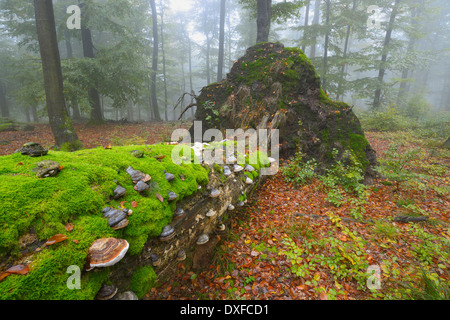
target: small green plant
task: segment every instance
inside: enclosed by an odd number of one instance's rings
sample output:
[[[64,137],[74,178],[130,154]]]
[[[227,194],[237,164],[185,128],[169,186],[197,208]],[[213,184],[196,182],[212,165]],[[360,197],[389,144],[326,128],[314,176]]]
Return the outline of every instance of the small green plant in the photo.
[[[218,111],[216,107],[215,109],[215,102],[210,101],[206,101],[203,103],[203,107],[205,110],[206,116],[205,120],[211,124],[216,124],[214,123],[220,122],[220,116],[219,109]]]
[[[292,183],[297,186],[306,184],[312,180],[316,175],[315,170],[317,167],[317,163],[314,159],[304,162],[304,156],[301,152],[297,152],[295,156],[290,159],[290,163],[287,167],[281,168],[281,170],[285,177],[285,181]]]
[[[395,226],[390,223],[381,221],[375,221],[374,226],[374,232],[388,238],[394,238],[398,237],[399,233],[398,229]]]
[[[244,286],[245,286],[254,282],[255,280],[256,279],[252,276],[249,276],[245,277],[245,278],[243,282]]]
[[[416,300],[450,300],[450,285],[441,279],[435,274],[431,274],[423,269],[421,271],[421,278],[418,286],[416,283],[411,283],[404,285],[403,298],[407,299]]]
[[[399,191],[400,185],[401,183],[417,177],[417,174],[407,169],[416,156],[420,152],[420,148],[409,150],[403,153],[399,152],[397,144],[392,144],[389,148],[384,157],[379,160],[380,165],[376,170],[385,177],[396,184],[396,191]]]

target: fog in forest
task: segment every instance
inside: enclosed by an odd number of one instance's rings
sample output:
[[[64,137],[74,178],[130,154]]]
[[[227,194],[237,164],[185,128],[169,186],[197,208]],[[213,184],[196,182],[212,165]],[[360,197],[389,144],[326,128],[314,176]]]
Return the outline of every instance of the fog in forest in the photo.
[[[74,121],[94,120],[93,103],[99,104],[100,112],[95,116],[107,120],[147,121],[152,120],[177,120],[182,111],[194,101],[194,97],[202,87],[222,80],[236,61],[247,49],[261,40],[257,20],[268,28],[268,41],[282,43],[286,47],[299,47],[314,65],[321,78],[322,86],[333,100],[340,100],[354,106],[356,112],[386,112],[390,110],[417,119],[427,116],[435,116],[450,109],[450,2],[446,0],[305,0],[298,1],[238,0],[114,0],[87,0],[81,3],[72,0],[54,0],[53,4],[67,112]],[[48,119],[41,60],[37,35],[33,1],[17,0],[0,0],[0,97],[1,117],[23,122],[46,123]],[[80,8],[81,27],[77,28],[76,11],[67,10],[72,4]],[[194,106],[183,115],[183,119],[193,119],[195,110]],[[260,9],[264,5],[269,8],[265,13]]]

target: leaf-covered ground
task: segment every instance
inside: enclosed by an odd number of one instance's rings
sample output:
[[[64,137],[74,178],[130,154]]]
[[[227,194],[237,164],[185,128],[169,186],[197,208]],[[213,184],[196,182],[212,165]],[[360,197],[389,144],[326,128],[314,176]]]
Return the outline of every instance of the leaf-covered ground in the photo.
[[[186,122],[182,123],[178,122],[161,123],[155,122],[129,123],[120,124],[118,123],[110,122],[96,126],[90,126],[82,124],[75,124],[74,126],[80,140],[85,148],[93,148],[110,144],[118,146],[137,144],[152,144],[169,139],[172,133],[175,128],[189,128],[191,124]],[[41,144],[48,149],[54,145],[54,139],[49,125],[45,124],[34,124],[34,131],[21,131],[23,130],[0,132],[0,155],[5,155],[10,154],[21,147],[24,143],[32,141]]]
[[[327,194],[320,180],[315,179],[310,183],[297,188],[286,182],[281,173],[268,180],[231,222],[233,231],[228,234],[217,249],[208,270],[197,273],[189,269],[182,263],[178,263],[177,278],[162,282],[147,295],[147,299],[358,299],[407,299],[415,292],[423,292],[423,280],[420,270],[426,270],[429,277],[438,284],[449,284],[449,258],[450,252],[449,215],[449,153],[442,149],[430,148],[425,143],[403,133],[368,133],[367,137],[382,159],[392,141],[400,144],[400,148],[404,151],[419,147],[420,152],[407,169],[427,173],[418,180],[403,182],[399,190],[393,185],[386,185],[379,179],[369,186],[363,216],[355,220],[351,214],[355,202],[349,201],[338,207],[327,201]],[[429,216],[428,222],[408,223],[393,222],[393,216]],[[376,276],[367,273],[368,269],[378,271],[380,275],[378,283]],[[367,279],[370,284],[374,290],[367,289]]]

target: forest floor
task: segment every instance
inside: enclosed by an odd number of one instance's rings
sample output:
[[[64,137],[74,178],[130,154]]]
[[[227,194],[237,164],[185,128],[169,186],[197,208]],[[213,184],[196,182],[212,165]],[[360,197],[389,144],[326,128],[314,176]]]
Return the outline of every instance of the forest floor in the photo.
[[[330,203],[328,194],[322,180],[315,178],[309,183],[298,187],[286,182],[282,173],[268,179],[228,223],[231,231],[220,240],[208,269],[200,272],[195,272],[182,262],[177,265],[176,276],[169,281],[161,280],[143,299],[165,299],[337,299],[341,300],[366,299],[404,299],[407,294],[421,289],[423,282],[420,270],[426,270],[435,283],[450,282],[450,249],[449,216],[450,200],[448,196],[450,157],[449,152],[414,136],[410,133],[380,133],[370,132],[365,134],[381,160],[393,142],[399,143],[402,152],[418,148],[417,158],[409,163],[407,169],[421,174],[418,179],[402,182],[398,191],[396,185],[385,185],[380,178],[367,187],[365,200],[359,203],[359,215],[355,210],[358,205],[353,196],[346,193],[344,202],[339,206]],[[174,128],[188,128],[190,123],[177,123],[107,124],[95,127],[76,125],[76,130],[84,146],[90,148],[109,144],[116,145],[156,143],[169,139]],[[8,154],[19,148],[24,142],[35,141],[49,148],[54,141],[47,125],[36,125],[34,131],[27,132],[17,131],[0,133],[0,155]],[[401,215],[429,217],[429,221],[404,223],[396,222],[391,219]],[[373,289],[367,289],[368,269],[379,273],[371,276]],[[404,289],[414,283],[417,288],[410,291]]]

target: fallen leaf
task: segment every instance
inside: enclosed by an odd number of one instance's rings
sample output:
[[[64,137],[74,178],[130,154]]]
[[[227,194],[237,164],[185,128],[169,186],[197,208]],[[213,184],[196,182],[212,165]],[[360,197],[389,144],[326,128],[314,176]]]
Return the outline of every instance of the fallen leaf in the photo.
[[[76,239],[73,239],[72,241],[77,244],[80,242]]]
[[[164,200],[162,196],[158,193],[156,193],[156,197],[161,201],[159,202],[163,202]]]
[[[47,241],[44,245],[48,246],[57,243],[61,242],[67,239],[67,236],[62,234],[57,234],[48,239]]]
[[[128,202],[126,201],[122,201],[121,200],[120,205],[122,209],[126,208],[124,207],[124,203]]]
[[[74,226],[72,223],[69,223],[66,225],[65,226],[66,231],[71,232],[73,230]]]
[[[134,209],[135,208],[138,206],[138,203],[135,201],[132,201],[131,205]]]
[[[8,272],[12,274],[17,274],[24,275],[28,273],[29,271],[29,266],[27,265],[17,265],[8,269],[6,272]]]
[[[1,281],[7,277],[12,274],[16,274],[23,275],[27,274],[29,272],[29,268],[28,265],[17,265],[10,268],[4,272],[0,274],[0,281]]]
[[[328,300],[328,297],[326,293],[325,292],[321,292],[320,295],[320,300]]]

